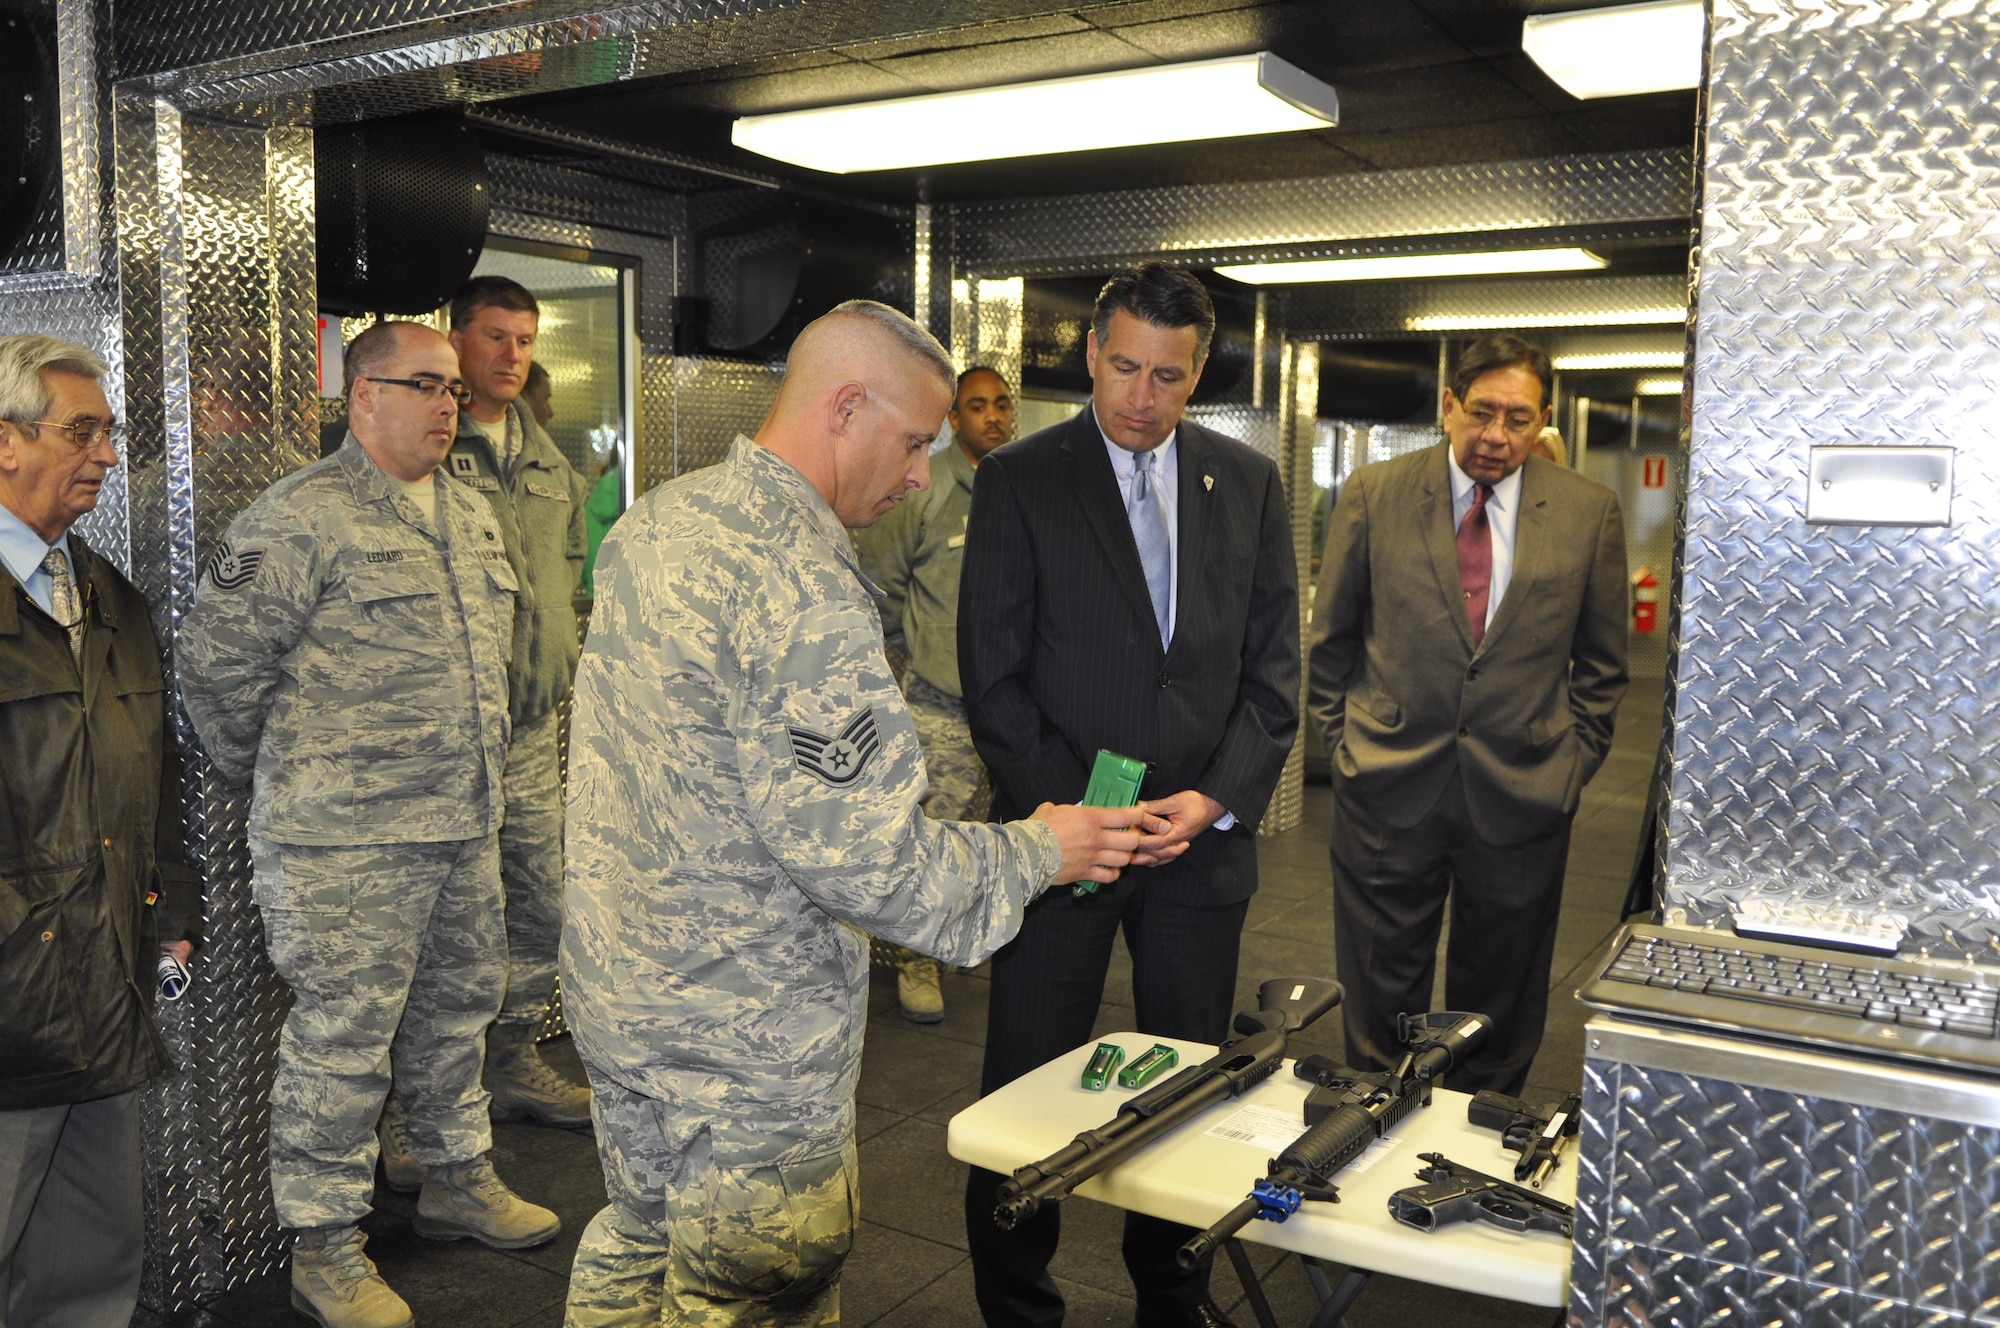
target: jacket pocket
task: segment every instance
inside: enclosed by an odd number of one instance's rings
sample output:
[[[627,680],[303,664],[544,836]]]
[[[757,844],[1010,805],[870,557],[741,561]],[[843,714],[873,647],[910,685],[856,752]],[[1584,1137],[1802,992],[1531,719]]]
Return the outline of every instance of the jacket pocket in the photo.
[[[6,992],[7,1012],[0,1020],[0,1075],[11,1081],[71,1073],[86,1068],[84,1027],[75,986],[76,971],[67,937],[70,922],[61,908],[63,898],[82,878],[78,869],[10,876],[0,881],[0,896],[17,920],[0,943],[0,991]]]
[[[1394,728],[1400,725],[1402,718],[1400,706],[1391,698],[1371,684],[1350,692],[1347,698],[1350,709],[1358,709],[1384,728]]]

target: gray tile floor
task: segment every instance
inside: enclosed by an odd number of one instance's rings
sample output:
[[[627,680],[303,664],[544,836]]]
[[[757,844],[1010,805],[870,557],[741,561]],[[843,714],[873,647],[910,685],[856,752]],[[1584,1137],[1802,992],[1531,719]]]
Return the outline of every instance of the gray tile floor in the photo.
[[[843,1282],[843,1322],[853,1328],[977,1328],[961,1215],[965,1169],[944,1152],[946,1122],[976,1097],[987,993],[983,972],[951,973],[946,980],[947,1018],[935,1027],[911,1026],[896,1011],[893,980],[877,970],[858,1097],[864,1216]],[[538,1250],[502,1254],[465,1242],[435,1245],[410,1231],[411,1201],[387,1193],[368,1226],[371,1253],[425,1328],[556,1328],[576,1235],[604,1201],[595,1153],[589,1135],[502,1125],[495,1130],[495,1165],[519,1192],[560,1212],[566,1229],[559,1241]],[[1529,1097],[1550,1098],[1575,1090],[1581,1075],[1583,1015],[1570,995],[1619,923],[1659,733],[1661,687],[1641,680],[1623,703],[1613,753],[1586,792],[1576,822],[1557,944],[1548,1035],[1531,1075]],[[1330,790],[1308,786],[1303,827],[1260,845],[1261,888],[1251,905],[1242,952],[1239,1008],[1253,1003],[1257,981],[1287,972],[1332,975],[1332,922],[1325,842]],[[1074,1328],[1123,1328],[1131,1322],[1131,1290],[1118,1254],[1120,1219],[1115,1211],[1084,1199],[1066,1203],[1064,1241],[1053,1269],[1066,1295]],[[1516,1328],[1556,1323],[1557,1311],[1491,1300],[1382,1274],[1377,1276],[1347,1316],[1350,1328]],[[289,1309],[287,1278],[277,1274],[222,1293],[184,1323],[200,1328],[262,1328],[306,1323]],[[1304,1325],[1312,1317],[1309,1287],[1296,1259],[1250,1247],[1281,1324]],[[1128,965],[1121,949],[1115,955],[1098,1031],[1133,1027]],[[1254,1322],[1234,1274],[1219,1261],[1213,1289],[1241,1328]],[[1335,1018],[1294,1040],[1296,1052],[1342,1052]],[[552,1058],[574,1060],[565,1039],[549,1046]],[[142,1310],[136,1328],[162,1322]]]

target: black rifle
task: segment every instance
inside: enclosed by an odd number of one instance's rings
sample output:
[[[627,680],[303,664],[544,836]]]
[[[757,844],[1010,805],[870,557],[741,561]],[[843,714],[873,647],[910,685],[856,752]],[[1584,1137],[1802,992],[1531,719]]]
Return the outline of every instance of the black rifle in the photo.
[[[1307,1057],[1294,1068],[1296,1076],[1315,1081],[1303,1113],[1309,1128],[1268,1165],[1266,1177],[1256,1182],[1248,1198],[1178,1250],[1177,1261],[1184,1270],[1200,1267],[1218,1245],[1254,1219],[1283,1223],[1306,1200],[1338,1202],[1338,1190],[1329,1184],[1331,1177],[1413,1111],[1430,1103],[1435,1079],[1452,1068],[1464,1054],[1483,1041],[1492,1022],[1482,1014],[1398,1015],[1398,1036],[1407,1049],[1396,1071],[1360,1072],[1339,1065],[1322,1056]]]
[[[1427,1165],[1415,1173],[1425,1184],[1397,1191],[1389,1199],[1390,1214],[1400,1223],[1426,1231],[1459,1221],[1481,1221],[1513,1231],[1541,1230],[1572,1237],[1575,1209],[1546,1195],[1460,1165],[1437,1152],[1419,1155]]]
[[[1559,1164],[1562,1153],[1575,1142],[1580,1118],[1580,1095],[1574,1093],[1558,1103],[1534,1104],[1487,1089],[1476,1093],[1468,1108],[1468,1120],[1473,1126],[1499,1131],[1504,1148],[1520,1153],[1513,1178],[1539,1189]]]
[[[1019,1168],[999,1186],[995,1222],[1002,1230],[1012,1230],[1046,1203],[1059,1202],[1083,1183],[1217,1102],[1239,1095],[1269,1077],[1283,1062],[1288,1034],[1308,1026],[1340,1003],[1343,988],[1336,982],[1310,978],[1273,978],[1259,985],[1259,1011],[1238,1013],[1232,1023],[1240,1037],[1223,1045],[1216,1056],[1199,1065],[1188,1067],[1129,1101],[1108,1123],[1077,1135],[1074,1141],[1043,1160]]]

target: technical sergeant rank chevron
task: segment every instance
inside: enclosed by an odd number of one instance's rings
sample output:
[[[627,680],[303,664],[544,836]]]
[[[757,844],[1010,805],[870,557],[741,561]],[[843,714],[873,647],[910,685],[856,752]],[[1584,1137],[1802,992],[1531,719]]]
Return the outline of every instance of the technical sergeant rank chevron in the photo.
[[[857,780],[880,747],[878,728],[871,708],[865,706],[848,722],[837,736],[829,736],[791,726],[787,730],[798,767],[833,787],[845,787]]]

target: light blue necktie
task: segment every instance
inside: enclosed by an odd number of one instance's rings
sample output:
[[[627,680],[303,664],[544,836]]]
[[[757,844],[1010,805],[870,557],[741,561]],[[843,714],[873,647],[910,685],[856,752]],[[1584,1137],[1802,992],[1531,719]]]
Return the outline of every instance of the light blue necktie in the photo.
[[[1171,586],[1171,546],[1166,513],[1158,490],[1155,451],[1146,451],[1135,456],[1135,478],[1128,514],[1153,607],[1163,647],[1169,643],[1169,613]]]

